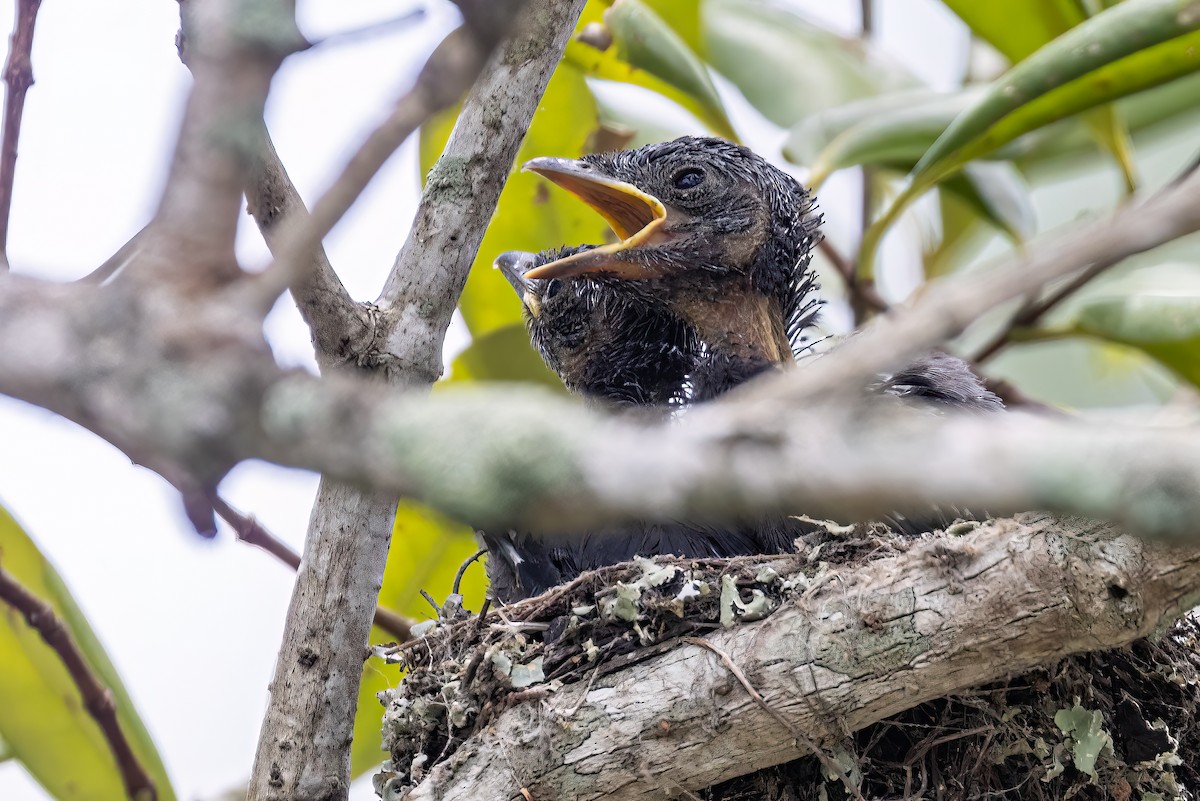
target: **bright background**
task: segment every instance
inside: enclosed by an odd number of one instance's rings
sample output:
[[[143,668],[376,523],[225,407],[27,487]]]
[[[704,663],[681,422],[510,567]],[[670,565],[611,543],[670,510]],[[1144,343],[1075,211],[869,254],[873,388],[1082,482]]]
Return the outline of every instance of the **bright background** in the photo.
[[[226,530],[213,542],[199,540],[182,516],[174,493],[160,480],[94,436],[43,411],[0,397],[0,501],[18,518],[58,568],[114,660],[161,752],[181,798],[207,798],[245,781],[250,768],[293,575],[270,557],[236,542]],[[41,8],[33,56],[36,84],[28,95],[11,226],[10,261],[22,273],[65,280],[79,278],[101,263],[149,220],[161,188],[190,77],[176,57],[177,4],[166,0],[50,1]],[[269,127],[292,177],[309,201],[318,195],[457,18],[447,2],[359,1],[301,3],[301,26],[310,40],[423,6],[428,14],[404,29],[367,40],[321,46],[290,59],[278,75],[268,110]],[[415,141],[401,149],[326,243],[331,259],[355,298],[374,299],[410,224],[420,186]],[[935,88],[956,89],[964,72],[969,40],[964,27],[936,0],[879,1],[876,40],[883,51]],[[300,550],[316,483],[315,475],[258,464],[239,466],[222,487],[225,497]],[[1121,185],[1114,170],[1041,182],[1032,194],[1041,230],[1116,202]],[[280,362],[312,366],[308,334],[286,296],[268,320],[268,333]],[[835,177],[821,193],[832,240],[853,245],[860,221],[828,210],[858,208],[856,179],[852,174]],[[784,136],[733,91],[722,91],[738,128],[754,148],[776,160]],[[792,0],[789,4],[837,31],[856,35],[859,3],[849,0]],[[1158,184],[1186,158],[1194,143],[1181,139],[1138,154],[1146,181]],[[0,763],[0,799],[46,798],[17,765]],[[248,216],[238,245],[245,264],[265,264],[266,253]],[[917,233],[913,225],[888,241],[889,258],[908,259]],[[456,323],[447,340],[447,361],[468,342],[464,327]],[[0,10],[0,30],[11,30],[12,3]],[[354,798],[374,798],[368,782],[358,783]],[[1083,371],[1109,370],[1084,360]]]

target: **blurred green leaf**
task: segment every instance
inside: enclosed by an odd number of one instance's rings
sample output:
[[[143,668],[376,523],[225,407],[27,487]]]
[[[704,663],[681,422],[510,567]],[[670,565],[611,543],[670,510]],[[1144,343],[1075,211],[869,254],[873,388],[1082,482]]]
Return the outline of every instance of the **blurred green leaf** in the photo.
[[[851,100],[912,87],[917,84],[903,69],[883,61],[858,40],[844,38],[810,22],[786,8],[758,0],[707,0],[702,6],[701,21],[705,46],[702,54],[715,69],[731,81],[760,113],[779,126],[791,126],[815,112],[844,104]]]
[[[1065,117],[1200,69],[1200,9],[1194,0],[1127,0],[1072,29],[1016,65],[989,88],[979,100],[955,119],[915,166],[909,184],[865,234],[859,254],[859,266],[864,277],[871,277],[875,254],[882,236],[912,201],[965,164],[1030,131]]]
[[[603,12],[603,20],[613,39],[611,46],[602,50],[577,38],[568,43],[565,59],[592,77],[628,83],[652,90],[677,103],[695,115],[715,134],[733,140],[737,138],[722,102],[703,63],[675,30],[640,0],[617,0],[612,7]],[[588,17],[596,11],[592,3],[579,23],[584,27],[591,22]]]
[[[893,164],[914,165],[953,120],[981,96],[983,90],[975,89],[950,94],[921,89],[866,98],[812,115],[792,128],[784,147],[784,156],[792,162],[810,166],[809,185],[818,188],[831,173],[849,166]]]
[[[513,289],[498,271],[491,268],[496,255],[514,249],[534,251],[565,244],[600,243],[607,241],[608,229],[601,218],[577,200],[533,174],[519,172],[521,163],[538,156],[578,157],[589,151],[588,142],[598,129],[597,109],[581,72],[566,62],[558,67],[535,114],[475,260],[458,306],[473,337],[521,322],[519,305],[513,302]],[[443,115],[422,127],[420,148],[422,173],[426,174],[442,151],[456,115]]]
[[[967,25],[975,35],[987,42],[1013,63],[1019,62],[1051,40],[1083,21],[1087,16],[1085,9],[1077,0],[1005,0],[999,3],[974,0],[943,0]]]
[[[702,0],[643,0],[644,4],[651,9],[671,27],[695,54],[702,54],[704,46],[702,37],[701,18],[701,10]]]
[[[914,169],[914,183],[934,181],[954,168],[1025,133],[1053,121],[1200,69],[1200,14],[1194,0],[1128,0],[1075,27],[1018,64],[990,86],[987,92],[947,128]]]
[[[997,49],[1013,63],[1019,62],[1052,40],[1084,21],[1090,14],[1082,0],[1010,0],[1002,4],[971,2],[967,0],[947,0],[947,4],[969,25],[974,33]],[[1127,127],[1117,110],[1109,105],[1086,113],[1083,122],[1094,140],[1116,160],[1126,180],[1127,187],[1131,192],[1135,187],[1135,174]]]
[[[440,605],[452,590],[454,577],[460,566],[480,548],[471,528],[453,521],[415,503],[402,502],[398,508],[391,546],[384,571],[379,603],[414,620],[424,620],[435,617],[435,611],[419,593],[424,588]],[[402,674],[398,666],[385,664],[379,659],[371,658],[365,663],[351,750],[352,775],[357,777],[371,770],[386,757],[381,744],[381,724],[383,709],[377,697],[379,692],[397,685]],[[483,563],[478,562],[467,569],[461,585],[465,608],[477,611],[481,608],[486,587]],[[371,643],[385,643],[393,640],[389,634],[377,628],[371,628]]]
[[[1196,386],[1200,386],[1200,264],[1169,263],[1141,269],[1107,283],[1074,308],[1071,317],[1060,329],[1089,335],[1106,341],[1125,345],[1141,350]]]
[[[518,381],[538,384],[565,391],[561,381],[545,364],[541,358],[531,346],[525,325],[517,324],[494,330],[476,339],[454,359],[447,382],[476,381]]]
[[[126,797],[124,785],[106,738],[84,707],[78,690],[58,656],[16,611],[4,606],[0,619],[0,733],[9,752],[54,798],[66,801],[109,801]],[[173,801],[175,795],[159,755],[105,651],[56,571],[7,511],[0,507],[0,562],[5,570],[27,589],[50,604],[70,632],[95,675],[112,691],[119,724],[137,757],[155,783],[159,799]]]
[[[965,166],[962,172],[942,182],[938,188],[956,195],[984,220],[1015,241],[1020,242],[1032,236],[1036,229],[1036,215],[1030,198],[1028,186],[1017,169],[1007,162],[976,162]]]

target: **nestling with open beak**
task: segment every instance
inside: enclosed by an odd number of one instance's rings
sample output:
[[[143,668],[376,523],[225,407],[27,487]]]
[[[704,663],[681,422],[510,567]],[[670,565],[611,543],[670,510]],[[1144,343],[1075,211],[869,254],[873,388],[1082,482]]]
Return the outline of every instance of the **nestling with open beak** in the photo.
[[[705,350],[692,375],[694,400],[710,398],[769,368],[791,366],[793,339],[814,320],[818,306],[809,262],[820,221],[811,196],[796,180],[746,148],[715,138],[687,137],[634,150],[591,155],[578,160],[540,158],[524,166],[577,195],[606,219],[621,241],[572,253],[528,271],[526,278],[544,280],[585,276],[607,283],[640,286],[643,293],[658,300],[695,330]]]

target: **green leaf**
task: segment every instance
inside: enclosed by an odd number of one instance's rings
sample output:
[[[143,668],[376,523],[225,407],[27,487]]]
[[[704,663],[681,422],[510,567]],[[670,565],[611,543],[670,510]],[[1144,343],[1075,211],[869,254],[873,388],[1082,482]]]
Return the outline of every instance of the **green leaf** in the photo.
[[[126,797],[124,785],[109,746],[92,716],[85,710],[77,688],[56,652],[14,610],[4,607],[0,625],[0,736],[14,758],[55,798],[64,801],[109,801]],[[157,751],[105,651],[56,571],[7,511],[0,507],[0,565],[27,589],[50,604],[70,632],[92,670],[113,695],[120,726],[140,762],[155,783],[159,799],[171,801],[176,797]]]
[[[695,115],[715,134],[733,140],[737,138],[724,106],[703,63],[676,31],[640,0],[617,0],[612,7],[603,12],[603,19],[612,37],[612,45],[603,50],[577,39],[568,43],[565,59],[594,78],[624,82],[650,89],[677,103]],[[585,17],[581,17],[581,24],[587,24]]]
[[[644,4],[655,12],[684,42],[695,53],[700,54],[704,52],[701,23],[701,0],[643,0]]]
[[[448,379],[442,383],[469,381],[515,381],[533,383],[565,391],[561,381],[545,364],[541,358],[531,346],[525,325],[519,324],[493,330],[476,339],[454,359]],[[514,292],[513,301],[517,302]]]
[[[784,147],[784,157],[795,163],[810,165],[809,184],[815,188],[820,186],[831,173],[849,166],[895,164],[914,165],[956,117],[978,99],[982,92],[977,89],[949,94],[922,89],[895,93],[862,99],[812,115],[792,128]]]
[[[999,3],[974,0],[943,0],[968,26],[974,34],[990,44],[1011,62],[1019,62],[1051,40],[1083,21],[1087,15],[1082,5],[1075,0],[1005,0]]]
[[[875,253],[884,233],[914,199],[967,163],[1026,133],[1070,115],[1165,82],[1200,68],[1200,0],[1128,0],[1085,21],[1022,61],[989,87],[982,97],[951,124],[913,169],[908,186],[865,234],[859,254],[860,271],[864,277],[871,277]]]
[[[819,111],[844,104],[850,100],[913,87],[917,83],[900,68],[881,59],[859,40],[843,38],[780,6],[757,0],[708,0],[702,5],[701,22],[705,46],[703,54],[713,67],[732,82],[758,111],[777,125],[788,127]]]
[[[588,142],[598,128],[597,109],[581,72],[566,62],[558,67],[535,114],[479,250],[458,306],[473,337],[521,322],[519,305],[513,302],[513,289],[498,271],[491,268],[496,255],[511,249],[535,251],[564,244],[603,243],[610,234],[602,219],[581,202],[531,173],[521,173],[518,167],[527,160],[539,156],[578,157],[589,151]],[[421,128],[421,170],[426,174],[444,147],[455,116],[445,115]]]
[[[1032,236],[1036,228],[1036,215],[1030,198],[1028,186],[1017,169],[1007,162],[977,162],[967,165],[962,172],[941,183],[939,189],[956,195],[984,220],[1015,241],[1020,242]]]
[[[415,503],[403,502],[398,508],[391,547],[384,573],[379,603],[414,620],[426,620],[435,616],[434,610],[419,593],[423,588],[441,604],[450,592],[458,569],[479,547],[471,528],[453,521]],[[356,777],[374,769],[386,756],[381,745],[381,724],[383,709],[377,697],[379,692],[397,685],[402,675],[398,666],[385,664],[372,656],[364,666],[351,749],[351,774]],[[467,569],[460,589],[464,597],[464,608],[478,611],[482,605],[486,584],[483,565],[481,561]],[[371,643],[386,643],[394,638],[378,628],[371,628]]]
[[[1196,386],[1200,386],[1200,264],[1169,263],[1141,269],[1105,284],[1093,291],[1073,309],[1071,316],[1062,326],[1054,329],[1083,334],[1135,348],[1147,354]]]
[[[1200,66],[1200,6],[1197,0],[1127,0],[1070,30],[1012,68],[989,88],[976,104],[959,116],[921,159],[914,171],[914,183],[929,182],[930,176],[941,177],[952,169],[1029,131],[1053,121],[1192,72]]]

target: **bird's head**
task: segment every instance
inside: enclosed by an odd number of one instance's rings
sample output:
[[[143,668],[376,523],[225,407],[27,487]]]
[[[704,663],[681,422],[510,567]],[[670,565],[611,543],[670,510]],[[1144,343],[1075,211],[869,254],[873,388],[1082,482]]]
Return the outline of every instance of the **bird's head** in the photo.
[[[530,278],[525,275],[539,266],[589,251],[593,246],[579,246],[532,253],[512,251],[501,254],[493,264],[508,280],[521,299],[526,326],[535,349],[569,389],[588,398],[614,404],[661,406],[680,400],[684,395],[687,376],[695,362],[697,345],[694,330],[658,300],[590,279]]]
[[[590,155],[578,160],[539,158],[526,163],[525,169],[536,172],[579,197],[607,220],[620,241],[568,254],[528,271],[526,277],[537,281],[585,276],[641,283],[697,328],[704,340],[720,346],[723,338],[773,340],[755,347],[783,360],[781,341],[785,344],[812,283],[807,264],[820,221],[811,196],[797,181],[746,148],[715,138],[687,137],[626,151]]]

